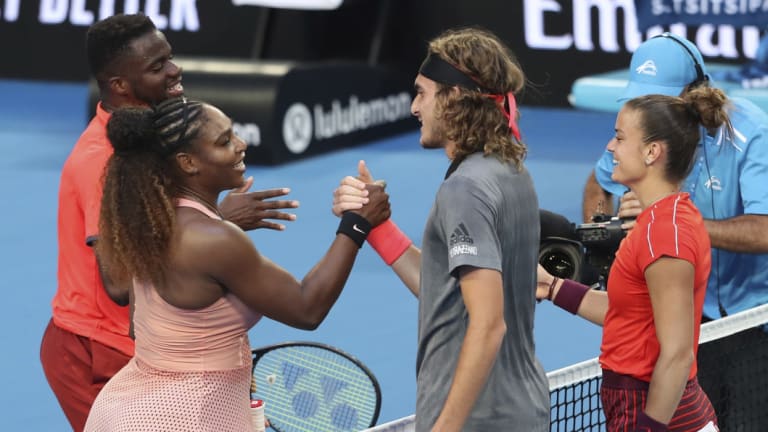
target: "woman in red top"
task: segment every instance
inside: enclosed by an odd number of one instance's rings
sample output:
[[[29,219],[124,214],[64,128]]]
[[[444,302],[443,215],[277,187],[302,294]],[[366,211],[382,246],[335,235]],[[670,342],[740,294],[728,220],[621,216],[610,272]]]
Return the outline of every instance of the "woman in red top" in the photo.
[[[557,305],[603,327],[600,361],[603,371],[601,398],[609,432],[655,431],[717,431],[715,414],[711,404],[696,380],[696,356],[704,296],[711,263],[709,238],[701,216],[686,193],[680,192],[680,185],[690,170],[700,136],[701,125],[710,130],[728,122],[725,110],[726,97],[719,89],[701,88],[690,91],[682,97],[651,95],[628,100],[619,113],[615,124],[616,136],[608,143],[608,150],[614,153],[613,180],[628,186],[641,202],[642,212],[618,249],[608,280],[608,292],[592,290],[578,283],[553,277],[540,266],[536,298],[551,300]]]

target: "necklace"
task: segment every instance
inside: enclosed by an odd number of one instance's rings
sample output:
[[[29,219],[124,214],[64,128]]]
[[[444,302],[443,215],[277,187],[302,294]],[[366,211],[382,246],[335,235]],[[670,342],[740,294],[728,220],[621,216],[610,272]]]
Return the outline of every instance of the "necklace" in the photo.
[[[184,186],[179,186],[178,190],[182,196],[186,196],[187,198],[192,200],[198,202],[203,205],[212,212],[218,216],[222,219],[224,219],[220,212],[217,206],[213,204],[197,192],[191,189]]]

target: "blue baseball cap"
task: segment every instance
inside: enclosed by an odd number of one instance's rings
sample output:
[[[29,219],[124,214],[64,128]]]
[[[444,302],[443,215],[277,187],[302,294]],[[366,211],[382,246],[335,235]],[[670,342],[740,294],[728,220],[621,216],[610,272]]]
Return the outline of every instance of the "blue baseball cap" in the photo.
[[[622,95],[617,99],[621,103],[632,98],[652,94],[660,94],[672,96],[679,96],[685,88],[696,81],[704,81],[709,79],[701,54],[694,44],[683,38],[670,33],[663,33],[642,43],[633,54],[629,70],[629,81]]]

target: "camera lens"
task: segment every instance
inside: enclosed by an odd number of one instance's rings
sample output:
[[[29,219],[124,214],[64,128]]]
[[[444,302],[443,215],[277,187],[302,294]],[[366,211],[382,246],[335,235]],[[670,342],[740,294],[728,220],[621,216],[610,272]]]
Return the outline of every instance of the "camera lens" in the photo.
[[[581,280],[582,255],[576,245],[565,243],[546,243],[540,248],[539,257],[539,262],[548,272],[556,277],[575,280]]]

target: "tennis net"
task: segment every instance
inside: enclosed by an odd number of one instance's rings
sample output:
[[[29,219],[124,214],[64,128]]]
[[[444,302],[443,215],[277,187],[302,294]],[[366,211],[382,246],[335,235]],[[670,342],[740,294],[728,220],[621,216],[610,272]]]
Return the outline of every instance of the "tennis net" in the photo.
[[[701,328],[699,355],[700,359],[699,379],[716,408],[722,432],[739,431],[767,432],[768,419],[768,394],[766,384],[768,380],[768,332],[768,305],[764,305],[703,324]],[[551,404],[551,415],[550,432],[605,432],[605,422],[600,401],[601,370],[597,358],[548,373]],[[414,414],[369,429],[364,432],[414,432]],[[720,375],[729,380],[739,379],[736,392],[721,391],[713,384],[710,389],[705,383],[715,382],[714,375]],[[741,344],[740,340],[751,334],[757,334],[757,338],[748,338],[749,342]],[[735,355],[737,350],[743,350],[753,359]],[[734,363],[731,358],[742,357],[741,363]],[[739,374],[724,374],[725,371],[735,371]]]

